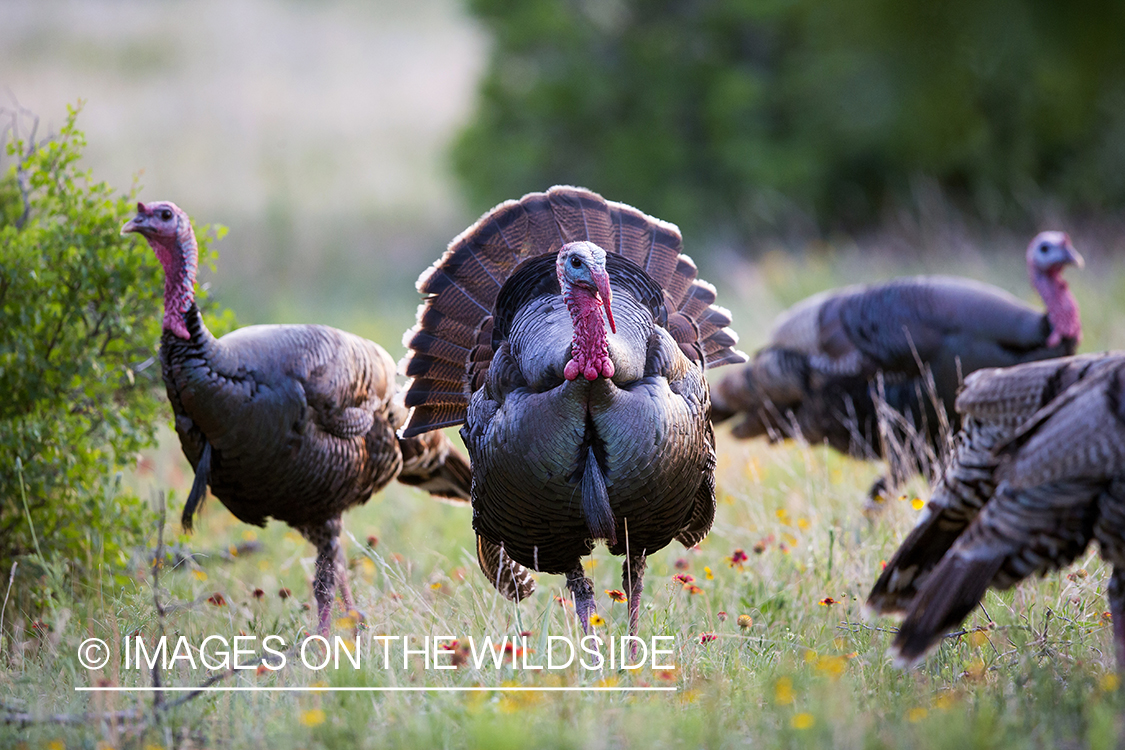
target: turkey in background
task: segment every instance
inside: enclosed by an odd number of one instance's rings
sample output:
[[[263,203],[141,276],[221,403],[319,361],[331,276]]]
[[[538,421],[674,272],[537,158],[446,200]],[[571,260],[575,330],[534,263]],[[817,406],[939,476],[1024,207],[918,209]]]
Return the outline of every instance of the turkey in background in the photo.
[[[953,404],[964,377],[980,368],[1008,366],[1074,354],[1082,335],[1078,306],[1061,274],[1068,265],[1084,265],[1065,233],[1050,231],[1038,234],[1025,251],[1029,281],[1047,306],[1043,313],[1001,289],[966,278],[938,276],[921,276],[825,291],[798,303],[779,317],[768,345],[758,351],[748,365],[726,375],[712,389],[715,421],[739,417],[731,432],[742,439],[766,435],[772,441],[799,436],[813,444],[827,443],[837,450],[865,460],[887,459],[890,474],[874,483],[868,499],[877,500],[918,470],[930,478],[940,469],[948,435],[960,426]]]

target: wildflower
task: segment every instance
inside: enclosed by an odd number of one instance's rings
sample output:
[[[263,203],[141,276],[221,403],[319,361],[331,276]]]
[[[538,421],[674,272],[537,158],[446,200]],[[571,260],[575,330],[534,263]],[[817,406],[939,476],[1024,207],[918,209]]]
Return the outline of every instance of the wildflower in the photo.
[[[695,579],[692,575],[683,573],[673,576],[673,580],[685,586],[694,583]]]
[[[803,531],[807,531],[810,527],[810,523],[808,519],[802,517],[797,520],[797,526],[799,530]]]
[[[671,681],[675,679],[675,673],[669,670],[661,670],[656,675],[657,679],[664,681]]]
[[[252,529],[244,529],[240,537],[246,542],[251,542],[256,541],[257,537],[256,532]]]
[[[216,606],[225,606],[227,602],[226,602],[225,598],[222,593],[217,592],[210,596],[207,600],[211,605]]]
[[[980,630],[976,630],[969,634],[969,638],[970,644],[975,648],[979,648],[989,641],[986,632]]]
[[[430,585],[431,590],[440,591],[443,586],[442,582],[436,581]]]
[[[1088,572],[1084,569],[1079,569],[1074,572],[1067,575],[1066,578],[1072,582],[1075,582],[1080,579],[1084,579],[1088,576]]]
[[[607,623],[602,616],[597,613],[593,613],[589,618],[588,622],[590,626],[595,627],[599,627],[603,626]]]
[[[688,570],[689,566],[689,561],[685,558],[678,558],[674,564],[675,569],[682,571]]]
[[[301,713],[300,718],[300,722],[307,727],[313,727],[324,723],[326,717],[325,712],[320,708],[307,710]]]
[[[532,636],[532,631],[528,630],[523,630],[525,631],[521,631],[519,635],[524,638],[526,638]]]
[[[231,557],[236,557],[239,555],[239,551],[238,547],[233,544],[228,546],[228,552]]]
[[[378,542],[378,538],[373,535],[369,535],[366,540],[367,546],[370,548],[375,548]]]
[[[826,597],[818,602],[820,606],[831,606],[839,603],[838,601],[829,596],[830,597]]]
[[[720,622],[724,622],[727,618],[727,613],[724,611],[720,611],[716,614]]]
[[[752,549],[754,553],[759,555],[763,553],[766,549],[766,545],[764,541],[758,541],[753,545]]]
[[[586,570],[593,570],[597,566],[598,562],[596,559],[591,558],[584,561],[583,565]]]
[[[730,567],[740,567],[750,559],[743,549],[735,549],[729,559],[729,563]]]
[[[704,571],[706,581],[707,580],[713,580],[714,576],[713,572],[711,568],[705,566]]]
[[[619,602],[625,602],[627,598],[624,592],[616,589],[610,590],[608,589],[604,591],[609,597],[612,601]]]
[[[703,589],[693,584],[684,587],[690,593],[688,594],[694,595],[703,593]]]
[[[805,730],[811,728],[815,723],[815,719],[810,713],[802,712],[794,715],[790,721],[791,727],[798,730]]]
[[[798,539],[794,535],[787,533],[783,533],[782,538],[789,547],[794,547],[798,546]]]
[[[255,588],[252,594],[253,598],[260,600],[264,597],[265,593],[261,588]]]
[[[787,510],[783,509],[777,509],[776,513],[778,520],[784,525],[790,525],[791,520]]]
[[[201,581],[205,581],[209,578],[206,572],[202,570],[197,569],[192,571],[193,575],[197,580]]]
[[[880,571],[885,570],[887,563],[885,560],[880,560]]]
[[[269,669],[264,663],[260,663],[256,670],[256,676],[260,676],[267,673]]]
[[[792,703],[794,699],[793,687],[791,679],[787,677],[783,677],[778,679],[775,685],[774,697],[775,701],[778,705],[787,705]]]
[[[916,511],[920,511],[925,505],[924,501],[919,498],[915,497],[911,502],[911,507]]]
[[[700,643],[705,644],[713,641],[717,639],[717,636],[713,633],[701,633]]]
[[[952,692],[945,692],[936,698],[933,702],[933,708],[940,710],[945,710],[951,707],[955,703],[956,697]]]
[[[289,599],[292,595],[291,590],[287,588],[281,588],[278,593],[279,598],[283,600]]]
[[[740,628],[744,630],[749,629],[753,625],[753,621],[750,615],[746,614],[738,615],[737,623]]]
[[[916,723],[926,718],[928,712],[926,708],[920,707],[910,709],[907,713],[907,720],[912,723]]]
[[[337,630],[345,631],[355,628],[357,621],[355,618],[346,615],[336,619],[335,626]]]
[[[1099,689],[1103,692],[1112,692],[1117,690],[1120,684],[1119,677],[1113,673],[1106,673],[1099,681]]]
[[[816,661],[816,669],[834,679],[839,678],[845,671],[848,659],[842,656],[820,656]]]

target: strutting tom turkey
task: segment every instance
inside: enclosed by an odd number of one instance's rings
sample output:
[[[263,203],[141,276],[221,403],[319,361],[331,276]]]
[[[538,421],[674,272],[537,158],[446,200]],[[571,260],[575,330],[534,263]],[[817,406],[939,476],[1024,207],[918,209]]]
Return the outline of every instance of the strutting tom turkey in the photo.
[[[323,635],[329,631],[331,603],[338,582],[348,611],[354,608],[339,543],[342,512],[365,501],[394,478],[449,499],[469,500],[470,466],[440,431],[402,440],[395,433],[406,419],[406,408],[395,402],[395,362],[377,343],[322,325],[261,325],[242,328],[216,340],[207,329],[195,303],[196,241],[188,216],[172,202],[138,203],[137,214],[121,231],[145,236],[165,271],[165,305],[160,353],[164,379],[182,449],[195,471],[195,480],[181,517],[186,530],[191,530],[193,514],[209,488],[240,521],[263,526],[271,516],[295,528],[318,548],[314,591],[318,606],[318,628]]]
[[[592,586],[580,562],[601,539],[615,555],[625,555],[623,585],[629,599],[630,632],[636,633],[646,556],[677,540],[690,548],[708,533],[714,514],[714,442],[704,368],[742,361],[727,312],[714,305],[714,287],[696,278],[696,266],[681,250],[678,228],[578,187],[557,187],[501,204],[460,235],[417,283],[424,299],[416,327],[406,334],[405,374],[412,378],[405,399],[412,412],[403,435],[418,435],[435,428],[463,423],[461,433],[473,463],[472,502],[480,568],[501,593],[518,601],[535,590],[527,569],[565,575],[584,629],[595,608]]]
[[[963,278],[934,276],[897,279],[886,283],[829,290],[798,303],[779,318],[768,344],[756,353],[751,363],[728,374],[713,387],[715,421],[738,415],[733,434],[746,438],[767,435],[773,440],[800,435],[813,444],[827,443],[837,450],[861,458],[887,457],[891,476],[874,484],[872,498],[899,483],[916,465],[926,471],[928,455],[942,455],[940,440],[944,430],[958,428],[953,403],[964,376],[984,367],[1001,367],[1073,354],[1082,335],[1078,307],[1061,273],[1066,266],[1083,262],[1065,233],[1051,231],[1038,234],[1027,247],[1026,263],[1030,281],[1045,302],[1046,312],[1033,308],[999,288]],[[887,444],[901,443],[903,456]],[[891,410],[879,412],[882,403]]]
[[[891,648],[902,664],[913,664],[975,608],[989,587],[1007,589],[1032,574],[1041,574],[1070,564],[1096,538],[1102,556],[1114,566],[1108,587],[1119,668],[1125,668],[1125,352],[1064,358],[1003,369],[984,369],[970,376],[956,404],[963,420],[953,456],[918,522],[884,570],[867,599],[869,608],[881,613],[905,613],[905,619]]]

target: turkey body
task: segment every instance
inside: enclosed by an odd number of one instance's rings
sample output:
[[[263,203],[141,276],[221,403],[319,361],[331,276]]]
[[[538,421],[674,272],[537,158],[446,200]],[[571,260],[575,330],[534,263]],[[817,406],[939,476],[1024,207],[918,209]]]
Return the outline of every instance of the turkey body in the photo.
[[[160,353],[162,372],[183,451],[196,473],[182,516],[184,528],[191,531],[194,512],[209,488],[240,521],[263,526],[271,516],[295,528],[318,548],[314,586],[320,634],[328,634],[332,601],[338,584],[348,611],[354,607],[339,543],[342,512],[361,503],[395,478],[443,497],[468,501],[471,484],[470,468],[440,431],[414,438],[396,437],[408,411],[395,398],[394,361],[379,345],[351,334],[321,325],[268,325],[244,327],[217,340],[206,328],[195,301],[196,241],[188,216],[172,202],[139,203],[137,214],[121,231],[143,234],[165,269],[165,311]]]
[[[1109,592],[1120,666],[1125,664],[1125,485],[1125,353],[1114,353],[1065,358],[1004,369],[980,371],[969,377],[956,405],[965,423],[956,440],[954,453],[917,525],[888,564],[868,597],[868,606],[880,613],[906,613],[892,649],[903,663],[913,663],[972,611],[989,587],[1007,589],[1032,574],[1042,574],[1069,564],[1096,538],[1103,557],[1114,565]]]
[[[580,188],[558,187],[497,206],[451,244],[449,251],[419,280],[419,290],[428,295],[419,312],[419,324],[407,334],[406,374],[413,377],[405,402],[414,409],[403,435],[463,422],[461,433],[474,465],[472,496],[480,568],[501,593],[518,601],[535,590],[527,569],[566,575],[584,629],[594,609],[593,587],[582,571],[581,558],[603,539],[612,553],[626,556],[622,577],[630,607],[630,631],[635,633],[646,557],[676,539],[690,547],[704,538],[714,518],[714,441],[704,367],[742,361],[726,311],[714,306],[714,288],[696,278],[695,265],[680,252],[681,240],[677,228]]]
[[[732,429],[737,437],[769,436],[772,440],[800,436],[812,443],[826,443],[837,450],[863,459],[886,458],[891,461],[891,486],[918,468],[925,470],[941,451],[942,435],[959,427],[954,402],[964,376],[981,368],[1005,366],[1072,355],[1081,336],[1076,305],[1059,273],[1063,266],[1082,261],[1062,233],[1044,233],[1028,247],[1029,274],[1049,305],[1045,314],[1000,289],[965,278],[930,276],[900,279],[881,284],[830,290],[800,302],[779,318],[769,344],[756,353],[751,363],[726,375],[713,389],[716,422],[735,415],[741,419]],[[882,490],[885,480],[872,489],[873,494]],[[1049,247],[1046,259],[1038,250]]]
[[[617,333],[609,335],[609,353],[617,368],[612,378],[566,380],[562,373],[571,353],[571,319],[557,291],[532,299],[517,310],[509,336],[495,354],[485,384],[472,395],[462,437],[481,468],[474,489],[474,526],[478,533],[498,544],[519,564],[544,572],[566,574],[594,547],[581,502],[581,479],[592,456],[603,476],[617,534],[609,549],[616,555],[660,550],[689,525],[697,502],[703,505],[698,512],[709,517],[713,512],[714,441],[709,419],[709,400],[701,364],[689,361],[666,330],[656,325],[651,312],[620,285],[613,292]]]
[[[198,468],[205,446],[210,446],[209,484],[212,492],[240,521],[262,526],[270,516],[299,529],[318,527],[365,500],[397,476],[403,465],[394,430],[405,414],[393,412],[394,362],[379,345],[339,330],[315,325],[250,326],[216,339],[206,329],[196,307],[188,315],[189,341],[165,331],[160,349],[163,374],[182,448],[193,468]]]

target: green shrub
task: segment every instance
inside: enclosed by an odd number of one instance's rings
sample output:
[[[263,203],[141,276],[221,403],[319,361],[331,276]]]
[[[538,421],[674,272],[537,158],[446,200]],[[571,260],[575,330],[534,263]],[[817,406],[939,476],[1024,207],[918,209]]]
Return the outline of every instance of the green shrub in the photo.
[[[492,33],[493,53],[479,89],[476,115],[455,144],[452,161],[475,209],[559,182],[580,184],[679,224],[693,236],[752,236],[806,225],[810,216],[822,229],[856,229],[913,200],[921,177],[935,182],[960,206],[988,223],[1027,221],[1049,204],[1080,211],[1117,210],[1125,201],[1125,18],[1121,4],[1110,0],[981,2],[962,0],[919,4],[892,0],[712,0],[704,3],[661,0],[470,0],[470,8]]]
[[[123,490],[120,473],[134,462],[139,449],[152,445],[158,420],[168,418],[157,357],[163,294],[162,270],[146,243],[120,236],[120,227],[134,213],[136,186],[124,196],[77,167],[86,140],[75,124],[78,109],[71,109],[58,136],[24,143],[16,134],[5,151],[10,164],[0,177],[0,382],[0,522],[0,568],[5,579],[14,558],[42,551],[38,561],[81,578],[98,573],[120,571],[143,533],[152,530],[147,502]],[[207,230],[199,231],[201,261],[211,263]],[[13,127],[22,124],[17,115],[10,115]]]

